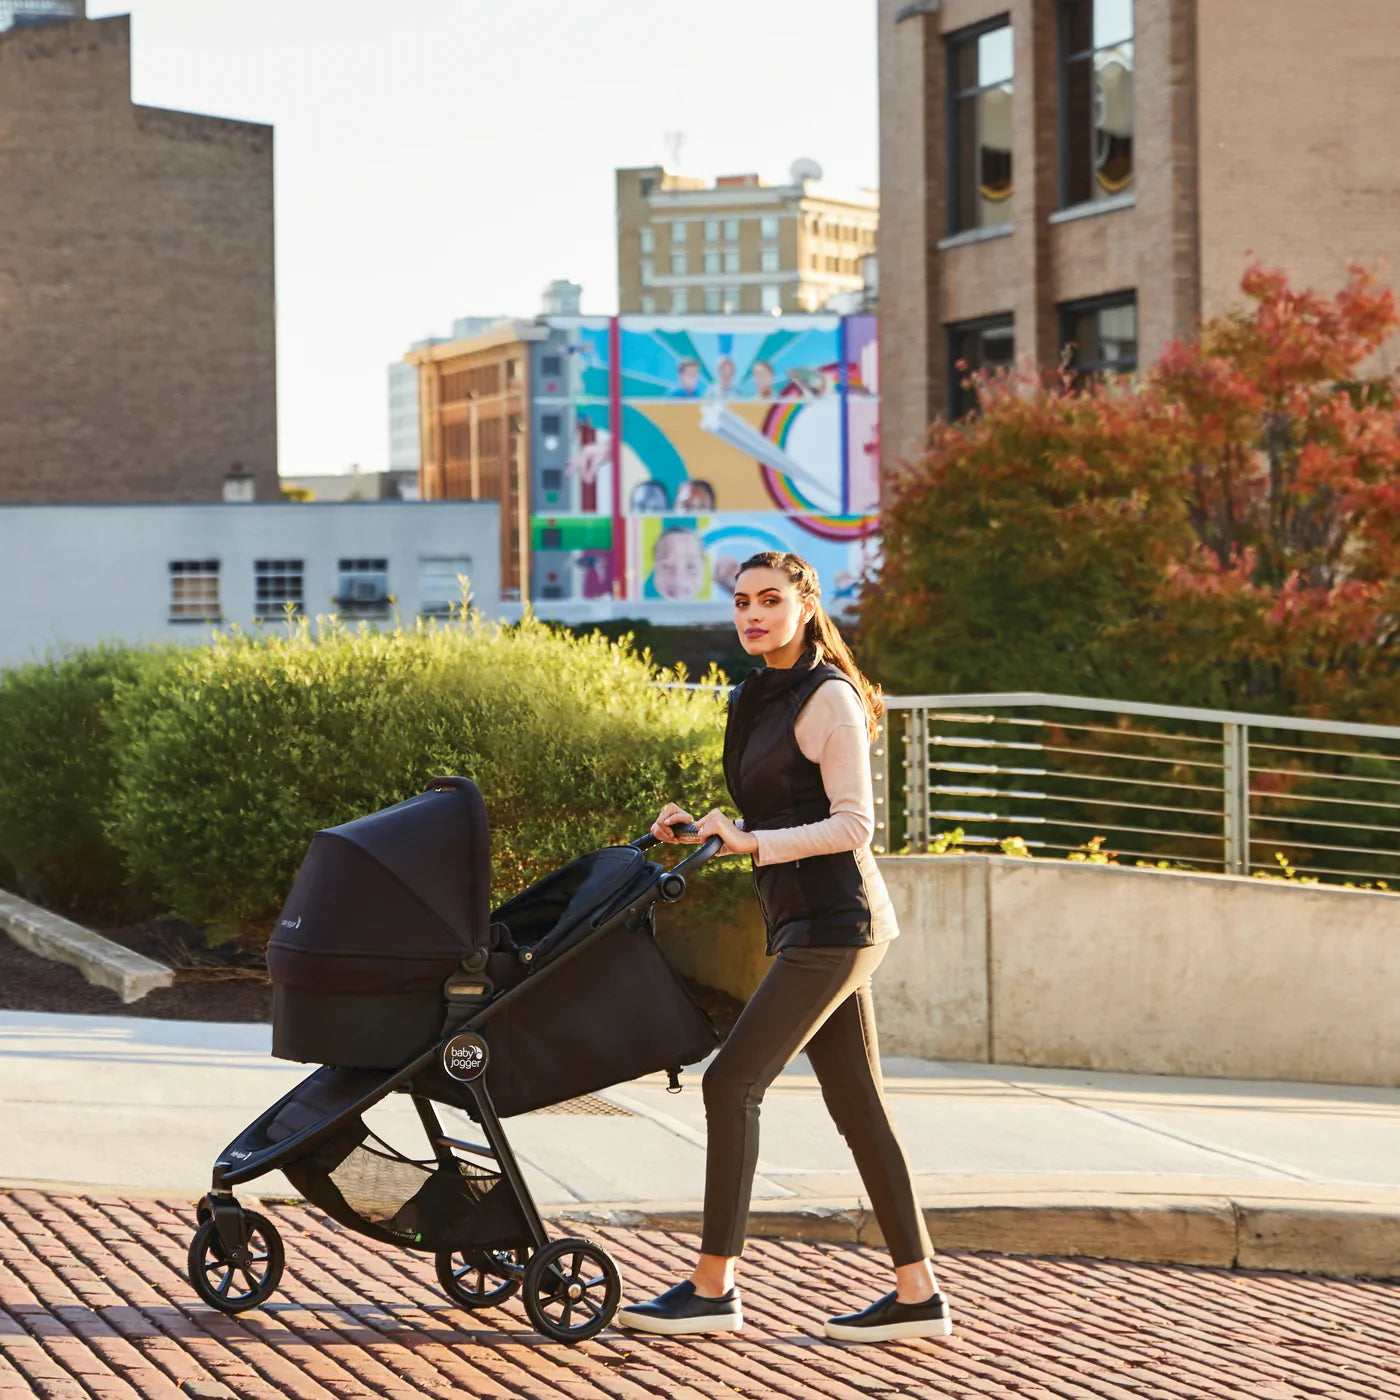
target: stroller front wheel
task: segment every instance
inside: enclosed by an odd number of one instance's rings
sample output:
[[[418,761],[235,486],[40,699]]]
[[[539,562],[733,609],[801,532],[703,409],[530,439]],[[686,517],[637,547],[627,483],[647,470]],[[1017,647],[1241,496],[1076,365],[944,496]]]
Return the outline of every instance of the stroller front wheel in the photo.
[[[243,1211],[246,1234],[246,1257],[238,1262],[230,1258],[212,1218],[206,1218],[199,1226],[188,1250],[187,1270],[190,1281],[201,1299],[212,1307],[226,1313],[237,1313],[260,1306],[277,1290],[284,1269],[285,1259],[282,1241],[272,1222],[258,1212]]]
[[[592,1242],[576,1238],[565,1238],[552,1241],[533,1255],[525,1271],[523,1301],[528,1317],[539,1333],[557,1342],[576,1343],[594,1336],[610,1323],[620,1302],[620,1276],[615,1262],[607,1252]]]
[[[455,1251],[439,1251],[436,1256],[437,1280],[450,1300],[470,1311],[504,1303],[519,1290],[526,1263],[526,1251],[519,1249],[466,1249]]]

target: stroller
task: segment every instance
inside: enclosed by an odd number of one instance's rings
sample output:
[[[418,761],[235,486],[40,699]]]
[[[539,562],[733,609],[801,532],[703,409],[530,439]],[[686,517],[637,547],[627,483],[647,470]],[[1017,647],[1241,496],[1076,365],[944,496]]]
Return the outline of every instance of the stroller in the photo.
[[[520,1292],[532,1325],[553,1340],[578,1343],[609,1324],[621,1299],[618,1267],[598,1243],[578,1238],[549,1239],[500,1121],[664,1069],[677,1087],[679,1068],[707,1056],[720,1037],[655,943],[654,906],[683,897],[688,877],[722,846],[713,837],[669,871],[643,858],[653,836],[580,857],[489,912],[489,829],[480,792],[467,778],[447,777],[394,807],[316,834],[270,941],[267,958],[274,989],[273,1055],[320,1067],[248,1126],[218,1157],[188,1256],[189,1279],[203,1301],[229,1314],[260,1306],[276,1291],[284,1266],[283,1244],[269,1219],[240,1205],[231,1189],[280,1168],[301,1194],[342,1225],[370,1238],[436,1255],[437,1278],[450,1300],[469,1310],[495,1305]],[[411,1158],[371,1131],[363,1115],[394,1092],[408,1095],[428,1138],[430,1157]],[[438,1117],[437,1104],[465,1111],[486,1142],[449,1136]]]

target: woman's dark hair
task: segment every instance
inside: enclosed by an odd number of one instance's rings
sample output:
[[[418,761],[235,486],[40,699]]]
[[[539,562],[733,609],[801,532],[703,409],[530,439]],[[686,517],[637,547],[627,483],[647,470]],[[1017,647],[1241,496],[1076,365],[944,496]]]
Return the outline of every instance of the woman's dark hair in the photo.
[[[820,581],[815,568],[797,554],[768,551],[751,556],[740,565],[736,579],[752,568],[771,568],[785,574],[802,600],[815,599],[815,611],[806,625],[805,641],[814,647],[819,661],[825,659],[849,677],[861,698],[867,714],[870,737],[874,739],[885,710],[881,689],[860,671],[847,645],[822,604]]]

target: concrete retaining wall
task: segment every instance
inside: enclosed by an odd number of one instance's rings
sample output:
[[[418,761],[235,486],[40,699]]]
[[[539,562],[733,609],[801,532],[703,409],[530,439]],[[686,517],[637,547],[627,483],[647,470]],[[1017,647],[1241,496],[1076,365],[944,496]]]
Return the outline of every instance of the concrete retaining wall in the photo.
[[[928,1058],[1170,1074],[1386,1085],[1400,1082],[1400,898],[1358,891],[1055,861],[981,856],[894,857],[880,861],[903,929],[876,977],[882,1052]]]

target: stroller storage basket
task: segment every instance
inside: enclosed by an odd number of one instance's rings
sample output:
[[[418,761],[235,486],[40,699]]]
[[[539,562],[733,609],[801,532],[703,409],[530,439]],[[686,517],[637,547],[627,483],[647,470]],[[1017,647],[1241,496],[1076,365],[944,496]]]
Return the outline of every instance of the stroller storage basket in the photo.
[[[391,1244],[433,1252],[466,1248],[503,1248],[528,1244],[528,1229],[501,1174],[458,1157],[425,1162],[407,1157],[371,1133],[361,1119],[353,1119],[317,1151],[284,1167],[284,1173],[302,1195],[348,1228]]]

